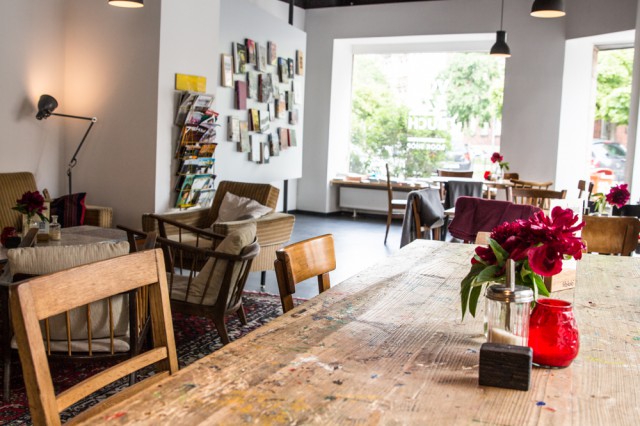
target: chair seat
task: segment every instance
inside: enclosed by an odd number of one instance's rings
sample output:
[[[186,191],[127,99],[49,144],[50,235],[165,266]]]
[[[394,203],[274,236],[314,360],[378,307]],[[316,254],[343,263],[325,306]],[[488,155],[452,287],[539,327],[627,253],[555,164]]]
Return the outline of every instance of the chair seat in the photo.
[[[91,339],[91,351],[94,353],[111,353],[111,342],[110,338]],[[130,340],[127,332],[127,336],[114,336],[113,345],[113,349],[115,353],[125,353],[130,351]],[[77,354],[89,352],[89,340],[72,340],[70,345],[72,353]],[[67,353],[69,348],[66,340],[51,340],[51,353]],[[11,345],[12,349],[18,349],[15,336],[12,338]]]

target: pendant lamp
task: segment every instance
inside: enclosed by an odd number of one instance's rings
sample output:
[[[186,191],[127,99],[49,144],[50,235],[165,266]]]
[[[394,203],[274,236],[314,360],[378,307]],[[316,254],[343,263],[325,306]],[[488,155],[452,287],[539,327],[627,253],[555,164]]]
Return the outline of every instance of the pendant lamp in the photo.
[[[143,5],[143,0],[109,0],[108,3],[113,6],[128,8],[141,8],[145,5]]]
[[[542,18],[553,18],[565,16],[564,5],[562,0],[534,0],[531,11],[531,16]]]
[[[496,32],[496,40],[495,44],[491,47],[490,54],[491,56],[502,57],[507,58],[511,56],[509,47],[506,42],[506,31],[503,31],[503,24],[504,4],[504,0],[502,0],[501,11],[501,17],[500,30]]]

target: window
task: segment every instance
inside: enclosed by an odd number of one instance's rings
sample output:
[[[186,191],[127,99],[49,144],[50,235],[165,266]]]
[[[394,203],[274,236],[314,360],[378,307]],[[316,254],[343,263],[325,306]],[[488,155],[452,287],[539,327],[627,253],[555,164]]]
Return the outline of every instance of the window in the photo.
[[[434,53],[356,54],[353,58],[351,122],[349,160],[349,172],[368,175],[383,172],[385,163],[389,163],[394,175],[406,178],[426,177],[435,173],[438,168],[457,170],[472,170],[481,176],[484,170],[488,170],[491,153],[499,150],[504,77],[504,61],[482,53],[438,52]]]

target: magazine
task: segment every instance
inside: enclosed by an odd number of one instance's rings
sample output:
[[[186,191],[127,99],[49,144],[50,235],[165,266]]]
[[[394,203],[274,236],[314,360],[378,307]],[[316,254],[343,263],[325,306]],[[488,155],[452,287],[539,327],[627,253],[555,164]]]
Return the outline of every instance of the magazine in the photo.
[[[273,90],[271,76],[271,74],[264,73],[259,75],[259,86],[260,102],[266,103],[272,101]]]
[[[247,121],[241,121],[239,124],[240,141],[238,145],[238,152],[249,152],[251,148],[249,134],[249,126]]]
[[[232,45],[233,58],[234,66],[234,73],[238,74],[245,72],[246,65],[247,61],[247,50],[245,45],[240,43],[235,43],[235,41]]]

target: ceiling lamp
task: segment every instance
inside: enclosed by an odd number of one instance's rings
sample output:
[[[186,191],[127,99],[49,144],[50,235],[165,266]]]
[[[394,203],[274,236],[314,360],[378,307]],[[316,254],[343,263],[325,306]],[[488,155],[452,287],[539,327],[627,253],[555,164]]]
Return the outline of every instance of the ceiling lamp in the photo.
[[[491,56],[502,57],[507,58],[511,56],[509,47],[506,42],[506,31],[503,31],[503,22],[504,4],[504,0],[502,0],[500,30],[496,32],[496,40],[495,44],[491,47],[490,54]]]
[[[108,3],[113,6],[128,8],[141,8],[145,5],[143,5],[143,0],[109,0]]]
[[[564,5],[562,0],[534,0],[531,11],[531,16],[542,18],[553,18],[565,16]]]

